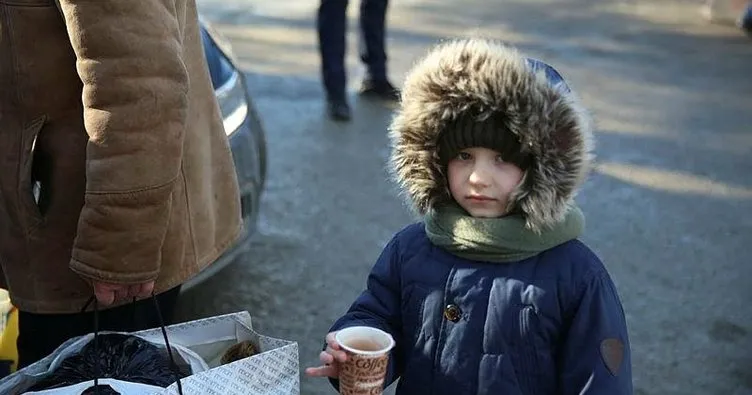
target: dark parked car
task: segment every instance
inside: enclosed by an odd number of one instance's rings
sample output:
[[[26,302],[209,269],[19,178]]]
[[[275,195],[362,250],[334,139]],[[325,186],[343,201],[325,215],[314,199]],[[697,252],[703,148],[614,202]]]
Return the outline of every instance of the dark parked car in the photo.
[[[214,263],[183,286],[184,291],[205,280],[232,262],[240,254],[247,250],[248,240],[256,229],[260,198],[264,186],[266,174],[266,142],[263,127],[248,91],[244,75],[238,68],[233,58],[229,44],[205,21],[201,20],[201,31],[204,49],[212,81],[223,118],[225,130],[229,139],[237,172],[241,195],[242,211],[245,226],[243,234],[236,244]]]

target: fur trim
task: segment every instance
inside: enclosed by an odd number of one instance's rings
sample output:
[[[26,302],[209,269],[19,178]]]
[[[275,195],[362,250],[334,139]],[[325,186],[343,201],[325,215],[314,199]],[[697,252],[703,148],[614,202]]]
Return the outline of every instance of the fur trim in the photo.
[[[481,39],[469,39],[442,43],[416,64],[408,74],[403,86],[401,104],[388,130],[392,145],[390,165],[393,174],[402,191],[421,215],[434,205],[450,198],[444,170],[438,160],[437,142],[446,125],[465,111],[472,110],[482,118],[499,111],[506,117],[509,129],[520,139],[521,146],[532,154],[532,164],[525,174],[519,188],[513,192],[510,203],[524,214],[529,228],[538,231],[562,219],[572,202],[577,191],[589,172],[593,158],[592,122],[583,106],[564,84],[554,85],[547,78],[544,70],[534,70],[523,56],[514,49],[495,42]]]

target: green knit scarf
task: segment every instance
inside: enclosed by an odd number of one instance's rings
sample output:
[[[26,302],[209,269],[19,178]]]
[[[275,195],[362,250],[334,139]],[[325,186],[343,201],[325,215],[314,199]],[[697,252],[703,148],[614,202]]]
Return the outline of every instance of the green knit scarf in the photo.
[[[424,219],[426,232],[430,240],[436,245],[459,257],[472,260],[503,263],[522,260],[578,237],[583,232],[585,220],[582,211],[574,205],[566,214],[564,220],[548,228],[542,230],[539,235],[525,226],[525,220],[519,213],[497,218],[476,218],[471,216],[455,202],[429,210]]]

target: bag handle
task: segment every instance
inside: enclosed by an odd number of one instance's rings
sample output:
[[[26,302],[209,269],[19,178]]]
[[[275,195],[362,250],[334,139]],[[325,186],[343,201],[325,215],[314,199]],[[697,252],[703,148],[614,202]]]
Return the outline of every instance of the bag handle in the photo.
[[[181,384],[179,371],[172,352],[163,318],[159,304],[153,291],[151,296],[162,334],[164,339],[168,354],[171,368],[175,376],[179,394],[184,395]],[[99,308],[96,296],[92,296],[86,303],[80,313],[84,313],[93,302],[94,308],[94,348],[95,354],[98,354],[99,319]],[[98,380],[101,374],[100,370],[100,366],[97,362],[94,383],[95,395],[99,395],[99,384]],[[135,305],[133,311],[133,321],[135,321]],[[133,303],[136,303],[136,298],[134,296]]]

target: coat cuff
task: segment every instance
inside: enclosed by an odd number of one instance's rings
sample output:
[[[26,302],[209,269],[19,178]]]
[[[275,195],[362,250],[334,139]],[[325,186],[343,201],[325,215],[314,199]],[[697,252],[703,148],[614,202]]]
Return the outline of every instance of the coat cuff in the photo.
[[[156,280],[159,274],[159,270],[135,273],[120,273],[101,270],[78,260],[72,259],[70,263],[71,270],[80,276],[91,280],[113,284],[141,284]]]
[[[84,206],[79,217],[78,230],[72,252],[70,266],[71,270],[85,277],[102,282],[130,284],[152,281],[158,276],[161,263],[162,249],[171,217],[173,182],[164,185],[139,191],[116,193],[87,193]]]

